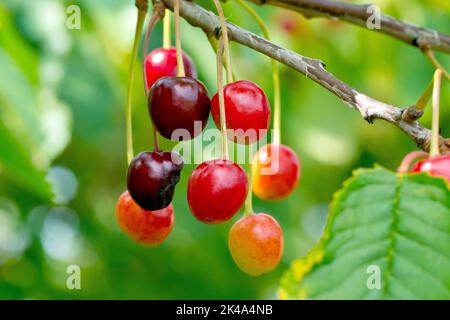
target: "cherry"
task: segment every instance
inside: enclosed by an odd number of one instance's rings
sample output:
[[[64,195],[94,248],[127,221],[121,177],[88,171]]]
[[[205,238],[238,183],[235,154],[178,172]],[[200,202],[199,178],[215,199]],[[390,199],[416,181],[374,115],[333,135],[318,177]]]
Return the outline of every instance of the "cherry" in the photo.
[[[238,220],[232,227],[229,234],[229,248],[232,256],[235,262],[242,271],[253,276],[258,276],[271,271],[279,264],[283,250],[283,235],[281,227],[275,219],[269,215],[262,213],[247,215]]]
[[[171,140],[175,130],[180,129],[188,130],[191,139],[202,132],[207,123],[210,111],[210,101],[207,90],[201,82],[193,78],[187,77],[167,77],[157,80],[153,86],[149,95],[148,104],[149,111],[154,124],[159,133],[164,137]],[[201,126],[199,130],[195,130],[195,121],[199,121]]]
[[[254,193],[260,198],[266,200],[279,200],[288,197],[294,190],[298,182],[300,175],[300,163],[298,158],[292,149],[284,145],[268,144],[259,149],[254,158],[252,169],[253,176],[252,185]]]
[[[158,80],[163,77],[173,77],[177,75],[177,69],[176,48],[170,48],[167,49],[163,48],[159,48],[154,50],[148,54],[145,60],[145,66],[147,83],[147,87],[151,88],[154,83]],[[186,75],[195,78],[197,75],[196,69],[194,64],[189,56],[183,52],[182,55],[184,67]]]
[[[145,210],[159,210],[168,206],[172,200],[175,186],[178,182],[180,178],[180,172],[183,166],[183,161],[180,155],[175,152],[155,152],[142,152],[135,157],[130,164],[128,171],[127,184],[130,195],[137,204]]]
[[[450,183],[450,154],[434,157],[418,162],[412,167],[411,172],[429,172],[431,175],[436,176],[445,177]]]
[[[252,82],[243,80],[231,83],[224,87],[225,111],[227,129],[231,129],[235,130],[234,134],[232,138],[236,142],[244,144],[249,144],[258,140],[263,136],[269,127],[270,117],[270,105],[266,95],[259,86]],[[220,128],[220,115],[218,95],[217,92],[212,99],[211,110],[216,126]],[[245,134],[248,129],[249,131]]]
[[[242,168],[238,165],[228,160],[214,160],[204,162],[195,169],[189,179],[187,196],[190,209],[192,213],[199,221],[212,224],[224,222],[230,219],[237,213],[244,203],[248,189],[248,183],[246,175]]]
[[[163,209],[155,211],[147,211],[138,206],[126,190],[120,197],[117,203],[116,210],[116,216],[118,223],[124,232],[137,242],[144,245],[155,246],[161,244],[168,236],[173,228],[174,218],[174,213],[172,204]]]

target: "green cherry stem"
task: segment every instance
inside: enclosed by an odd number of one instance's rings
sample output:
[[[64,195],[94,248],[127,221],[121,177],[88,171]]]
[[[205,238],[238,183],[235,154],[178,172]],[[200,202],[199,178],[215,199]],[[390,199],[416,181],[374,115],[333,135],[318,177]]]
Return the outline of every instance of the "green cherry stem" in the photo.
[[[144,10],[138,9],[138,16],[135,30],[135,34],[131,56],[131,59],[129,67],[128,77],[127,100],[125,108],[126,134],[127,154],[127,158],[129,164],[134,157],[133,146],[132,123],[132,91],[134,80],[134,71],[137,58],[137,54],[139,42],[143,27],[147,12]]]
[[[180,26],[180,0],[174,0],[174,4],[175,24],[176,48],[177,66],[178,69],[177,74],[178,77],[183,77],[185,76],[185,72],[184,65],[182,57],[181,41]]]
[[[213,36],[208,36],[208,40],[214,52],[217,54],[218,48],[218,40]],[[231,82],[236,81],[234,80],[239,78],[238,77],[233,69],[231,67],[232,77]],[[223,61],[223,64],[226,69],[230,68],[227,64],[226,61]]]
[[[163,48],[165,49],[169,49],[171,46],[171,11],[167,9],[165,9],[165,15],[163,21]]]
[[[249,215],[254,214],[253,206],[252,201],[253,196],[252,185],[252,165],[250,162],[249,166],[248,177],[248,191],[245,203],[244,215]]]
[[[277,62],[273,59],[271,59],[272,69],[272,75],[274,91],[274,122],[273,127],[274,131],[273,138],[273,144],[281,144],[281,92],[279,72],[279,66]],[[267,27],[263,20],[257,13],[254,9],[242,0],[237,0],[238,4],[252,16],[258,25],[265,38],[270,41],[270,35]]]
[[[144,62],[149,49],[150,37],[155,25],[160,19],[160,15],[158,10],[154,10],[153,12],[146,31],[142,54]],[[153,146],[154,150],[158,152],[159,150],[158,134],[156,128],[152,122],[153,140]],[[147,80],[145,62],[142,65],[142,72],[144,84],[145,92],[148,100],[149,90]]]
[[[432,134],[430,150],[430,157],[438,156],[440,154],[439,147],[439,110],[440,90],[442,75],[442,69],[436,69],[434,76],[434,82],[432,100]]]
[[[229,83],[233,81],[231,58],[229,43],[228,31],[224,14],[223,9],[219,1],[220,0],[214,0],[214,3],[218,13],[220,20],[221,27],[222,33],[222,37],[224,49],[225,60],[225,64],[227,67],[227,83]]]
[[[223,72],[223,59],[224,41],[220,41],[219,47],[218,48],[216,58],[217,56],[217,78],[218,92],[219,104],[220,120],[220,124],[222,136],[222,155],[225,160],[228,160],[228,154],[229,156],[228,147],[227,130],[226,121],[225,102],[224,95]],[[223,40],[222,36],[219,40]]]

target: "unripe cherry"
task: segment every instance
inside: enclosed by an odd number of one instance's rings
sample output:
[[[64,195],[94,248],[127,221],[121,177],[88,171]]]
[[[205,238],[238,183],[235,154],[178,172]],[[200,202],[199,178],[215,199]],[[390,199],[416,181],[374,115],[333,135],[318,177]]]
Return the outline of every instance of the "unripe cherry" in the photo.
[[[164,77],[173,77],[177,75],[177,69],[176,48],[159,48],[154,50],[148,54],[145,60],[145,66],[147,83],[147,87],[150,89],[157,80]],[[186,76],[197,78],[197,74],[195,66],[192,60],[188,55],[183,52],[182,57]]]
[[[116,218],[121,229],[131,238],[138,243],[150,246],[156,246],[161,244],[169,235],[173,227],[174,219],[174,213],[172,204],[163,209],[154,211],[148,211],[143,209],[132,199],[126,190],[120,197],[117,203],[116,210]]]
[[[246,174],[240,166],[228,160],[213,160],[204,162],[194,170],[189,179],[187,196],[190,209],[192,213],[199,221],[211,224],[224,222],[230,219],[237,213],[244,203],[248,189],[248,183]]]
[[[231,129],[235,131],[232,138],[235,142],[243,144],[249,144],[257,141],[265,135],[269,127],[270,119],[270,105],[266,95],[262,89],[253,82],[243,80],[227,84],[224,88],[225,112],[227,129]],[[211,108],[213,118],[217,127],[220,128],[220,112],[218,94],[216,93],[212,99]]]
[[[283,250],[283,233],[281,228],[277,221],[269,215],[261,213],[247,215],[238,220],[232,227],[229,234],[229,248],[232,256],[235,262],[242,271],[252,276],[258,276],[273,270],[280,262]]]
[[[254,193],[260,198],[266,200],[279,200],[288,197],[294,190],[299,180],[301,167],[299,160],[294,151],[290,148],[284,145],[273,144],[269,144],[262,147],[254,156],[252,168],[252,185]]]

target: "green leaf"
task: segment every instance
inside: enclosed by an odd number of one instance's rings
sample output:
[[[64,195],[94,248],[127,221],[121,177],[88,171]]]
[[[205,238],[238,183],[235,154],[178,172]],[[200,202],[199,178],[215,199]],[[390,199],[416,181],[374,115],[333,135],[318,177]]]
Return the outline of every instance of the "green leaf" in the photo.
[[[346,182],[343,189],[336,193],[330,211],[323,237],[307,256],[295,261],[281,279],[280,297],[287,299],[450,299],[450,193],[448,181],[425,174],[397,174],[381,168],[357,170],[353,177]],[[372,268],[377,268],[380,276],[379,288],[373,286],[375,273]]]
[[[0,122],[0,178],[4,175],[31,193],[45,200],[49,201],[52,199],[53,195],[51,188],[45,177],[45,173],[37,169],[32,163],[29,155],[10,131]]]

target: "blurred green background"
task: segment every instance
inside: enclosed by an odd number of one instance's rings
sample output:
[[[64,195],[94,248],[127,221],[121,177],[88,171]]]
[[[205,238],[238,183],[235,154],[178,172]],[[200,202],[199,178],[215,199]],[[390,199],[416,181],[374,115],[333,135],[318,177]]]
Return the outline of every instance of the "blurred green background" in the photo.
[[[303,76],[285,67],[281,67],[283,142],[295,150],[302,161],[302,177],[296,192],[285,201],[271,203],[254,200],[255,211],[273,214],[283,227],[285,238],[285,250],[281,264],[274,272],[258,278],[252,278],[240,272],[233,262],[227,247],[227,234],[232,222],[214,226],[198,223],[189,212],[186,197],[187,180],[195,165],[185,167],[174,201],[176,220],[173,232],[165,243],[157,248],[146,248],[133,243],[119,229],[115,219],[115,202],[125,188],[126,168],[124,110],[128,66],[136,16],[133,0],[70,1],[48,0],[3,0],[0,4],[0,298],[17,299],[62,298],[66,299],[111,298],[125,299],[226,298],[247,299],[276,298],[279,278],[291,261],[307,252],[320,236],[332,195],[356,167],[372,167],[375,162],[394,171],[406,153],[416,148],[413,142],[397,128],[382,122],[371,125],[362,120],[358,113],[349,109],[334,96]],[[433,68],[419,50],[382,35],[339,22],[320,19],[309,20],[288,11],[266,6],[257,9],[267,22],[275,42],[304,55],[323,59],[330,71],[362,92],[394,105],[407,106],[414,103],[432,77]],[[450,34],[450,2],[443,0],[373,0],[389,15]],[[214,54],[202,32],[182,22],[183,46],[196,63],[200,78],[207,86],[211,96],[216,91]],[[255,81],[273,98],[269,59],[242,46],[232,44],[232,60],[240,78]],[[133,96],[135,152],[151,149],[152,137],[140,72],[139,66]],[[258,27],[234,1],[229,0],[224,7],[230,21],[256,32]],[[443,82],[441,125],[444,136],[450,136],[450,92],[448,83]],[[67,290],[66,285],[66,267],[78,264],[81,268],[81,290]],[[67,7],[74,4],[81,8],[81,30],[66,29]],[[162,45],[162,27],[159,23],[152,36],[151,49]],[[450,57],[437,53],[437,57],[445,66],[450,67]],[[429,127],[431,116],[429,109],[420,122]],[[161,145],[167,149],[174,145],[166,140]],[[210,0],[196,2],[211,8]]]

